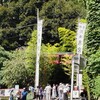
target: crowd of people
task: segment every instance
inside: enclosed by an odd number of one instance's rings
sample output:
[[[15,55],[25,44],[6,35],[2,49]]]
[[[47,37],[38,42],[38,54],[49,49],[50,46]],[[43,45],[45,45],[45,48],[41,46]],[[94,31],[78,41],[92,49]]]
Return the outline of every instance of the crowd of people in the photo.
[[[9,100],[69,100],[68,97],[71,91],[70,85],[69,84],[65,84],[61,83],[59,85],[53,84],[52,86],[49,84],[43,88],[42,86],[38,86],[35,88],[31,86],[27,88],[24,88],[20,90],[20,88],[14,95],[14,90],[12,89],[11,88]],[[88,100],[87,97],[87,92],[84,88],[83,91],[82,90],[80,94],[81,100]],[[74,91],[77,90],[75,86],[74,88]]]
[[[37,86],[36,92],[34,91],[36,93],[35,99],[36,98],[38,100],[53,100],[57,99],[62,100],[68,100],[68,95],[66,95],[70,92],[70,88],[69,84],[64,84],[60,83],[59,85],[52,84],[54,85],[52,86],[49,84],[47,84],[47,85],[43,90],[41,86],[40,88],[38,87]]]
[[[14,96],[16,98],[16,100],[56,100],[54,99],[59,100],[68,100],[68,93],[70,92],[70,88],[69,84],[65,84],[61,83],[59,85],[53,84],[52,86],[49,84],[43,88],[42,86],[37,86],[37,88],[32,87],[32,86],[28,88],[23,88],[23,90],[18,90],[15,95],[13,95],[13,90],[11,91],[10,96],[10,100],[14,100]]]
[[[28,92],[26,88],[23,88],[22,92],[20,89],[17,91],[16,90],[16,94],[13,88],[12,90],[11,88],[9,100],[16,100],[14,99],[19,100],[26,100],[26,99]]]

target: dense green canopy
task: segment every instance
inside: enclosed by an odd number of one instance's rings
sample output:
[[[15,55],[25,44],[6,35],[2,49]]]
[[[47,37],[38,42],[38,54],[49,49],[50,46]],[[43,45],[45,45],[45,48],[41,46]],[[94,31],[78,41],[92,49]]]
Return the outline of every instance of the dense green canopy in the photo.
[[[90,90],[92,98],[90,99],[97,100],[98,100],[99,95],[100,97],[99,89],[96,88],[98,88],[98,84],[97,86],[99,79],[100,81],[100,69],[99,71],[100,67],[99,64],[100,66],[100,51],[99,53],[100,49],[100,16],[99,18],[100,14],[100,1],[98,0],[88,0],[86,1],[87,3],[87,11],[88,9],[87,18],[87,31],[85,35],[85,47],[84,52],[85,50],[85,54],[87,57],[88,62],[87,65],[87,73],[89,77],[89,81],[88,79],[89,82]]]
[[[36,29],[36,25],[37,21],[36,17],[37,15],[37,7],[40,11],[40,18],[44,19],[43,30],[43,43],[49,43],[53,44],[59,42],[58,31],[58,27],[64,27],[68,29],[76,31],[77,20],[79,16],[80,17],[85,18],[86,14],[85,7],[81,5],[83,4],[81,2],[77,2],[77,0],[73,1],[74,0],[42,0],[44,1],[40,0],[1,0],[0,11],[0,45],[4,47],[7,50],[14,50],[19,47],[28,45],[27,44],[27,43],[30,39],[32,31]]]

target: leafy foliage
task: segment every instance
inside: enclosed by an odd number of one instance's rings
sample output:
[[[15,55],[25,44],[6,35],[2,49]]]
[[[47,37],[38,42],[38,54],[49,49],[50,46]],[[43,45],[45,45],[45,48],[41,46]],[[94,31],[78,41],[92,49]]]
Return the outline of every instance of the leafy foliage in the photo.
[[[45,85],[47,84],[48,80],[48,79],[50,75],[49,72],[50,74],[50,62],[48,56],[47,57],[48,51],[47,53],[48,49],[47,46],[46,46],[43,44],[42,44],[41,48],[41,52],[40,56],[41,54],[39,64],[40,78],[40,85],[46,86]],[[34,73],[33,77],[35,78],[36,63],[36,43],[37,35],[37,31],[35,31],[37,30],[33,31],[32,36],[29,42],[28,41],[28,45],[26,49],[26,65],[28,68],[32,68]]]
[[[51,67],[50,76],[48,82],[51,84],[55,84],[53,83],[58,84],[61,82],[65,83],[69,83],[70,79],[69,75],[65,74],[65,72],[62,65],[60,64],[53,64]]]
[[[40,17],[44,19],[43,32],[43,43],[49,43],[54,44],[58,42],[59,42],[58,31],[57,32],[58,27],[65,27],[67,28],[75,31],[76,30],[76,26],[77,18],[80,17],[84,18],[86,12],[84,6],[83,7],[81,3],[74,2],[71,0],[60,0],[62,1],[56,0],[58,1],[52,0],[53,1],[47,0],[10,0],[1,0],[0,13],[0,45],[2,46],[7,50],[14,50],[19,47],[28,45],[27,44],[27,43],[30,39],[32,31],[36,29],[36,25],[37,21],[36,16],[36,11],[38,7],[40,11]]]
[[[49,80],[46,81],[49,82],[51,84],[55,83],[56,84],[61,83],[59,82],[64,82],[65,83],[69,81],[70,79],[68,78],[70,78],[68,74],[68,71],[66,75],[64,68],[64,66],[59,62],[61,62],[59,56],[60,58],[59,54],[60,50],[59,45],[57,42],[55,45],[47,44],[43,49],[42,47],[43,51],[41,52],[43,52],[46,58],[44,61],[46,62],[44,63],[46,63],[48,64],[44,67],[45,69],[41,71],[44,72],[44,70],[47,70],[47,74],[46,72],[44,73],[48,75],[46,76],[44,76],[45,79],[45,77]],[[43,78],[42,82],[44,80]],[[44,52],[45,50],[45,54]],[[42,54],[41,56],[43,56]],[[45,61],[47,60],[47,62]]]
[[[99,67],[100,63],[100,50],[97,51],[97,52],[89,57],[87,69],[88,69],[88,74],[90,78],[89,83],[90,84],[91,96],[93,96],[94,100],[99,97],[96,96],[100,94],[96,94],[95,92],[96,92],[95,88],[96,89],[95,83],[96,85],[95,80],[96,79],[94,78],[99,77],[100,71],[100,65]],[[97,89],[97,91],[98,91],[98,90]]]
[[[97,55],[100,55],[99,48],[100,50],[100,41],[99,43],[100,39],[100,16],[99,18],[100,12],[100,3],[99,5],[100,1],[98,0],[88,0],[86,1],[87,3],[87,8],[88,12],[87,19],[88,24],[87,25],[87,31],[85,35],[85,53],[87,57],[88,61],[88,75],[90,79],[89,82],[90,85],[91,99],[96,100],[95,96],[96,97],[98,94],[96,95],[95,93],[94,95],[95,89],[94,90],[95,85],[95,78],[99,76],[100,70],[99,71],[100,67],[99,65],[100,65],[99,61],[100,63],[100,57]]]
[[[63,68],[66,74],[70,76],[71,76],[71,68],[72,70],[71,65],[72,55],[65,54],[62,58],[61,61],[62,66],[63,64]]]
[[[1,33],[0,40],[1,41],[0,44],[7,50],[11,50],[16,49],[16,48],[21,46],[26,45],[26,44],[30,37],[30,34],[33,29],[34,23],[36,23],[36,15],[35,6],[34,2],[27,0],[25,2],[22,0],[18,0],[20,1],[13,1],[9,2],[8,6],[0,6],[1,11],[0,12],[0,35]],[[32,26],[27,26],[30,25]]]
[[[95,100],[99,100],[98,99],[100,96],[100,76],[98,76],[93,80],[95,81],[94,88],[92,88],[92,90]]]
[[[100,50],[98,50],[95,54],[91,55],[89,59],[88,66],[89,73],[93,75],[94,77],[99,75],[100,71]]]
[[[4,47],[7,50],[15,50],[15,49],[23,46],[27,46],[27,47],[23,49],[23,48],[13,52],[12,51],[10,57],[6,56],[6,51],[4,51],[0,54],[3,54],[3,60],[1,55],[1,63],[0,69],[3,65],[4,67],[1,71],[0,76],[1,80],[0,82],[10,87],[16,84],[20,84],[20,86],[24,86],[28,84],[34,84],[35,69],[36,49],[36,31],[32,32],[32,31],[36,29],[36,21],[37,23],[36,16],[36,9],[39,8],[40,12],[40,17],[44,19],[43,32],[43,42],[41,50],[40,67],[40,83],[45,85],[49,79],[52,84],[55,80],[55,82],[66,81],[69,76],[67,78],[62,65],[56,65],[49,63],[53,60],[50,56],[46,55],[49,53],[50,54],[58,52],[71,52],[75,51],[75,34],[77,18],[80,17],[85,17],[85,9],[81,4],[76,2],[78,0],[72,1],[74,0],[56,0],[58,1],[52,0],[42,0],[44,1],[38,0],[1,0],[0,11],[0,45]],[[31,32],[32,33],[32,39],[31,36]],[[61,27],[65,27],[66,28],[61,28]],[[6,57],[8,57],[7,59],[6,61]],[[61,74],[61,76],[57,75]]]
[[[37,36],[36,38],[37,32],[36,30],[32,32],[32,35],[30,41],[29,40],[28,45],[26,49],[26,50],[25,54],[26,52],[26,66],[30,68],[33,68],[35,71],[35,65],[36,61],[35,63],[36,53],[36,40]]]
[[[52,64],[51,64],[49,59],[46,53],[41,53],[40,62],[40,85],[44,86],[44,88],[47,84],[49,80],[49,78],[51,75],[51,70],[52,72],[51,68]],[[43,48],[43,47],[42,46],[42,48]]]
[[[4,68],[3,62],[8,59],[9,59],[9,57],[10,53],[4,50],[4,48],[0,46],[0,70],[3,66]]]
[[[88,100],[90,100],[90,84],[89,86],[90,82],[90,79],[86,71],[87,70],[83,70],[83,76],[82,81],[85,88],[87,90]]]
[[[59,29],[58,27],[58,32],[60,40],[60,51],[74,52],[76,48],[76,33],[75,32],[68,29],[66,29],[62,27],[60,27]]]
[[[24,61],[25,59],[24,52],[25,52],[23,48],[20,50],[14,51],[12,54],[12,55],[9,60],[5,61],[4,64],[5,67],[1,70],[1,79],[0,83],[1,83],[9,87],[11,87],[17,84],[21,85],[20,86],[20,87],[24,86],[28,86],[26,85],[31,83],[32,81],[33,83],[33,73],[32,69],[30,70],[31,69],[26,69],[28,68],[24,65],[26,65]]]
[[[99,35],[100,31],[100,16],[99,18],[100,12],[100,8],[99,10],[100,6],[99,3],[97,1],[93,1],[95,2],[91,2],[89,5],[88,12],[87,20],[88,24],[87,26],[86,41],[86,46],[87,50],[86,53],[87,51],[87,56],[89,56],[97,51],[100,47],[99,43],[100,45],[99,39],[100,41],[100,33]]]
[[[56,0],[58,1],[53,0],[51,1],[50,1],[44,4],[41,11],[40,10],[40,14],[44,20],[43,35],[43,41],[44,43],[48,43],[48,42],[52,44],[59,42],[58,32],[57,28],[58,30],[58,27],[64,27],[71,30],[75,31],[76,30],[76,26],[77,18],[80,17],[84,18],[85,16],[85,11],[84,6],[83,8],[79,2],[79,6],[78,4],[77,6],[78,3],[76,2],[71,1],[73,0],[60,0],[62,1]],[[49,39],[46,39],[47,38]]]

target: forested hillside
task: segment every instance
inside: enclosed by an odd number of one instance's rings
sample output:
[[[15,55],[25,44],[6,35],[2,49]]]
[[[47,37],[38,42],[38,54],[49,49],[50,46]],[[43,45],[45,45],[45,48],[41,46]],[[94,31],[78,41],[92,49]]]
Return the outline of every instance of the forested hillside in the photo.
[[[86,13],[85,6],[84,2],[76,0],[1,0],[0,3],[1,3],[0,6],[0,45],[6,49],[7,50],[14,50],[22,46],[27,46],[27,42],[29,41],[33,30],[36,30],[37,18],[36,19],[37,13],[37,8],[39,9],[40,13],[40,18],[43,19],[44,19],[43,28],[43,35],[42,43],[46,44],[47,43],[56,44],[54,43],[59,43],[59,39],[58,30],[59,27],[64,27],[73,31],[76,31],[76,27],[78,18],[84,18],[86,17]]]

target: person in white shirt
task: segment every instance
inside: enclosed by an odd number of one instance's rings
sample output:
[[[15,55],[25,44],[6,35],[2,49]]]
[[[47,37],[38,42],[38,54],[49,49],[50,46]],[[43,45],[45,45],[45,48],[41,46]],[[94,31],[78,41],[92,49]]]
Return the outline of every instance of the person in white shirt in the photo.
[[[63,90],[64,86],[61,82],[58,87],[58,92],[59,100],[63,100]]]
[[[63,93],[63,100],[68,100],[68,94],[67,94],[69,91],[69,85],[67,83],[65,86],[64,84]]]
[[[46,100],[50,100],[51,98],[51,87],[48,83],[47,86],[45,88]]]
[[[56,94],[57,90],[56,92],[56,86],[57,85],[53,84],[52,91],[52,99],[55,99],[57,95],[57,92]]]

